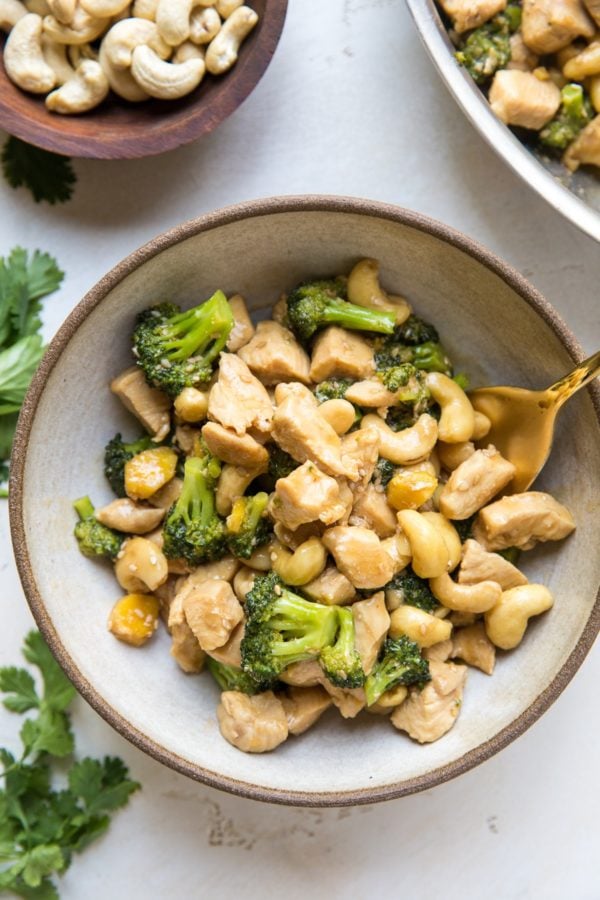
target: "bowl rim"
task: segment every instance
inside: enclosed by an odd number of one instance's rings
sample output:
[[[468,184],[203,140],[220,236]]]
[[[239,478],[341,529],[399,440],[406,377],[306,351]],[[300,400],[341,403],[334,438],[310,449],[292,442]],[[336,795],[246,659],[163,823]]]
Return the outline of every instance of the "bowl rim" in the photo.
[[[452,45],[437,9],[434,0],[407,0],[407,4],[420,38],[445,85],[458,105],[479,134],[514,173],[573,225],[596,241],[600,241],[600,213],[579,197],[542,165],[492,111],[486,99],[470,76],[454,59]]]
[[[13,447],[9,491],[10,528],[17,567],[26,597],[35,620],[54,656],[85,700],[119,733],[139,749],[178,772],[210,786],[242,797],[286,805],[312,807],[336,807],[365,804],[392,799],[428,789],[453,778],[479,765],[517,738],[544,713],[564,689],[584,660],[600,628],[600,590],[578,641],[568,658],[547,686],[522,714],[491,738],[450,763],[419,776],[374,788],[367,787],[356,790],[307,792],[265,787],[219,774],[182,758],[135,728],[100,695],[71,659],[47,611],[36,581],[29,555],[23,515],[24,475],[29,437],[36,410],[49,376],[74,333],[111,290],[141,265],[165,250],[195,235],[245,219],[281,213],[314,212],[345,213],[388,220],[428,234],[460,250],[504,280],[553,330],[575,363],[582,361],[583,353],[574,336],[550,304],[512,267],[473,239],[438,221],[416,212],[386,203],[350,197],[323,195],[291,195],[247,201],[211,212],[162,233],[120,262],[89,290],[68,316],[50,343],[28,391],[19,418]],[[593,382],[588,388],[600,429],[600,386]]]
[[[8,82],[11,90],[5,97],[0,90],[0,126],[10,135],[49,152],[70,157],[108,160],[145,158],[165,153],[186,145],[212,132],[240,107],[261,81],[274,56],[282,34],[287,14],[288,0],[266,0],[265,7],[255,30],[256,34],[250,52],[244,53],[243,45],[236,65],[224,75],[216,114],[213,104],[205,102],[201,93],[192,103],[193,94],[176,101],[172,108],[173,114],[178,104],[183,103],[182,115],[163,117],[152,112],[148,120],[137,124],[132,132],[129,125],[103,121],[96,132],[94,125],[96,109],[79,116],[62,116],[43,113],[43,119],[33,118],[15,109],[10,100],[14,90],[22,94],[28,103],[38,103],[39,99]],[[147,127],[148,122],[162,118],[161,128]],[[90,124],[89,133],[79,134],[78,129],[82,122],[86,125]],[[138,105],[115,99],[127,109],[135,110]],[[148,100],[145,104],[170,104],[174,101]],[[0,58],[0,69],[7,80],[3,64]]]

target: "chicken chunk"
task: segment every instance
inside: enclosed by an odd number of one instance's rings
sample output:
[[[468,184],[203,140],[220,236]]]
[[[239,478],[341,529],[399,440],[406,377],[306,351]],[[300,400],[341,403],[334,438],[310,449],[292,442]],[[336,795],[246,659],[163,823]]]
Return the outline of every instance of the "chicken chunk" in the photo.
[[[362,407],[369,408],[386,408],[393,405],[397,402],[396,394],[388,390],[382,382],[376,378],[356,382],[349,387],[345,393],[344,397],[350,402]]]
[[[375,533],[369,529],[359,526],[337,526],[326,530],[321,541],[333,556],[337,567],[357,589],[373,589],[382,587],[393,578],[396,564]]]
[[[498,70],[495,75],[489,93],[489,99],[492,111],[506,124],[539,131],[555,114],[560,106],[561,98],[560,90],[552,80],[541,81],[533,73],[517,70]]]
[[[473,536],[484,548],[491,551],[504,549],[514,546],[524,550],[530,549],[538,542],[563,539],[575,529],[575,523],[570,512],[547,493],[532,491],[505,497],[480,510],[473,527]]]
[[[527,583],[527,578],[518,568],[498,554],[486,551],[476,540],[468,539],[463,546],[462,560],[458,573],[458,584],[476,584],[486,580],[495,581],[504,590]]]
[[[392,713],[391,720],[396,728],[407,732],[409,736],[420,743],[428,743],[437,740],[452,728],[460,711],[462,696],[467,675],[467,666],[431,660],[430,665],[431,680],[422,690],[411,688],[408,698]]]
[[[316,658],[295,663],[287,667],[280,675],[280,680],[291,686],[304,687],[313,687],[321,684],[324,678],[323,670]]]
[[[374,356],[374,351],[369,342],[359,335],[336,326],[330,326],[318,334],[313,346],[310,373],[311,381],[318,382],[331,378],[349,378],[355,380],[365,378],[374,373],[375,369]]]
[[[289,731],[286,714],[282,703],[271,690],[251,696],[235,691],[226,691],[221,694],[221,698],[217,711],[217,716],[221,733],[230,744],[245,752],[260,753],[269,751],[274,749],[287,739]]]
[[[285,477],[278,479],[275,486],[275,493],[270,503],[269,512],[277,521],[293,531],[303,524],[318,521],[328,524],[332,524],[340,519],[346,513],[347,505],[340,495],[340,484],[336,479],[324,474],[311,462],[306,462]]]
[[[596,25],[600,25],[600,0],[583,0],[584,5],[588,13],[594,21]]]
[[[169,608],[168,627],[172,640],[170,651],[171,655],[183,671],[190,674],[199,672],[204,668],[205,654],[187,621],[184,612],[182,595],[176,595]]]
[[[513,478],[516,470],[514,465],[503,457],[491,444],[487,449],[477,450],[455,469],[441,491],[439,498],[439,509],[448,519],[463,520],[468,518],[497,495]]]
[[[521,32],[519,31],[510,36],[510,50],[511,56],[506,68],[510,70],[533,71],[538,65],[538,56],[528,48],[523,39]]]
[[[452,20],[455,30],[459,33],[473,29],[480,26],[505,8],[507,0],[441,0],[441,4],[444,10]]]
[[[214,648],[206,654],[222,664],[237,668],[241,668],[241,643],[243,639],[245,631],[245,622],[241,621],[233,630],[227,642],[220,647]]]
[[[580,0],[523,0],[522,7],[521,34],[525,43],[535,54],[546,55],[555,52],[565,47],[579,36],[590,38],[594,35],[595,28]]]
[[[226,346],[227,350],[231,353],[235,353],[248,343],[254,335],[255,330],[249,315],[244,298],[237,294],[228,299],[234,318],[234,324],[229,336]]]
[[[234,466],[240,466],[244,468],[253,468],[265,465],[268,461],[268,453],[263,446],[247,433],[241,436],[231,430],[227,429],[215,422],[208,422],[202,429],[202,435],[210,452],[224,462]]]
[[[217,579],[204,582],[185,593],[183,599],[183,608],[186,620],[203,650],[209,651],[222,646],[228,641],[234,629],[243,618],[243,609],[228,582]]]
[[[343,689],[335,686],[324,677],[322,683],[325,690],[330,696],[334,706],[338,709],[343,718],[355,718],[361,710],[365,708],[366,704],[365,692],[363,688],[349,689]]]
[[[380,436],[378,431],[374,428],[362,428],[342,437],[342,461],[345,466],[357,469],[358,479],[353,486],[359,490],[369,484],[379,457]]]
[[[353,603],[352,610],[355,629],[355,647],[361,659],[362,668],[367,676],[372,671],[390,626],[390,616],[386,608],[384,591],[380,591],[370,598]]]
[[[477,668],[489,675],[493,673],[495,662],[495,647],[488,637],[483,623],[479,622],[468,627],[459,629],[454,632],[452,642],[451,658],[459,658],[466,664]]]
[[[107,505],[96,511],[96,518],[104,525],[115,530],[131,534],[142,535],[154,530],[160,523],[164,515],[164,510],[144,507],[127,498],[121,498],[113,501]]]
[[[231,353],[221,353],[218,377],[209,394],[208,413],[210,418],[241,435],[253,428],[263,435],[268,435],[271,431],[273,408],[271,400],[264,386],[252,373],[246,364],[238,355]]]
[[[163,515],[179,499],[183,485],[183,479],[176,477],[171,480],[159,490],[152,494],[148,499],[148,503],[152,506],[163,511]]]
[[[171,402],[169,397],[148,384],[141,369],[135,366],[124,371],[110,383],[110,389],[120,399],[123,404],[141,423],[156,441],[162,441],[168,435],[170,428],[170,418]]]
[[[215,495],[216,509],[220,516],[228,516],[235,500],[244,495],[245,491],[254,479],[267,471],[268,461],[252,469],[229,464],[223,466],[219,478]]]
[[[446,639],[423,649],[422,653],[425,658],[430,661],[446,662],[451,656],[453,648],[453,643],[452,638]]]
[[[305,688],[290,687],[281,697],[288,724],[290,734],[298,735],[309,729],[320,717],[331,704],[333,700],[321,686]]]
[[[600,115],[597,115],[580,133],[568,147],[563,158],[564,163],[570,171],[575,172],[581,164],[588,165],[600,166]]]
[[[342,459],[342,442],[333,428],[323,417],[316,415],[314,405],[300,394],[288,393],[276,409],[274,414],[272,436],[277,443],[297,461],[302,463],[308,460],[314,463],[326,474],[336,476],[347,476],[354,480],[358,479],[358,464],[350,458],[345,463]]]
[[[324,571],[312,581],[302,586],[302,591],[310,599],[326,605],[346,605],[356,597],[356,590],[349,580],[335,566],[331,565],[326,567]]]
[[[280,382],[297,381],[306,384],[310,384],[310,361],[308,356],[296,340],[293,333],[273,320],[258,323],[255,334],[249,342],[238,351],[239,356],[264,385],[274,385]]]
[[[374,484],[368,484],[364,490],[358,493],[352,509],[349,521],[349,525],[360,525],[371,529],[381,538],[386,538],[395,534],[397,526],[396,515],[387,502],[386,495],[382,492],[377,490]]]
[[[188,592],[192,592],[195,588],[207,581],[212,580],[222,580],[231,582],[242,563],[236,558],[230,555],[226,555],[220,560],[195,567],[193,571],[185,578],[181,580],[178,586],[178,593],[184,594]]]

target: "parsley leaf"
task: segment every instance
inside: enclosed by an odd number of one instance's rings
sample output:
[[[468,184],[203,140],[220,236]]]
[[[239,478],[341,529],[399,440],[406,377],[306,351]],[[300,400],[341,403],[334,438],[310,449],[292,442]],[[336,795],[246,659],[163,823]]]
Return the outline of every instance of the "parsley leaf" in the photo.
[[[51,204],[66,202],[72,196],[76,178],[70,159],[33,146],[11,136],[5,142],[1,157],[2,168],[5,179],[14,188],[25,186],[31,193],[35,202],[45,201]]]
[[[1,777],[5,787],[0,792],[0,889],[31,900],[58,900],[58,893],[51,876],[64,872],[71,863],[73,854],[81,851],[109,828],[111,814],[126,803],[140,785],[129,778],[127,767],[119,758],[107,757],[102,760],[86,758],[73,762],[67,773],[67,789],[57,790],[53,787],[53,757],[65,757],[73,751],[73,740],[67,708],[76,693],[38,632],[31,632],[25,639],[23,653],[27,661],[39,669],[41,692],[28,670],[13,666],[0,668],[0,692],[5,693],[4,704],[10,710],[21,713],[35,710],[38,716],[26,718],[21,729],[23,750],[19,759],[5,748],[0,748]]]

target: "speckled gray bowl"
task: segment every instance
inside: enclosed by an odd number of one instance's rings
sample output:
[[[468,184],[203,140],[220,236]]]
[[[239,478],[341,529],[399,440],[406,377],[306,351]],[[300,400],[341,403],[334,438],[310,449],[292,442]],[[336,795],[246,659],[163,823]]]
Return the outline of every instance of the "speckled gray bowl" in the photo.
[[[217,691],[207,676],[183,676],[168,653],[169,640],[164,630],[144,649],[129,648],[105,631],[106,616],[120,592],[109,567],[95,564],[80,556],[73,540],[71,500],[87,492],[100,504],[111,497],[102,474],[102,447],[118,429],[132,436],[137,430],[106,386],[111,377],[131,363],[129,337],[136,311],[164,299],[187,303],[209,296],[216,288],[244,294],[255,309],[270,305],[280,292],[305,277],[347,271],[358,258],[368,256],[380,259],[384,285],[411,298],[418,312],[437,323],[450,353],[475,384],[507,383],[545,387],[581,358],[579,346],[553,310],[518,273],[471,240],[432,220],[398,208],[361,200],[325,197],[294,197],[245,203],[208,215],[162,235],[118,265],[84,297],[54,338],[27,396],[16,438],[10,498],[12,532],[19,571],[33,613],[52,650],[82,695],[119,732],[158,760],[191,777],[244,796],[298,805],[343,805],[377,801],[428,788],[468,770],[505,746],[536,720],[568,683],[591,645],[600,625],[600,556],[589,549],[598,545],[599,395],[597,385],[573,398],[560,419],[555,449],[539,483],[572,509],[579,528],[564,544],[544,547],[525,556],[524,568],[529,577],[549,585],[557,601],[552,611],[532,624],[521,646],[510,654],[501,654],[493,678],[471,669],[460,716],[454,729],[437,743],[421,747],[394,730],[386,719],[367,715],[345,722],[333,710],[311,731],[264,756],[244,755],[220,737],[215,714]]]

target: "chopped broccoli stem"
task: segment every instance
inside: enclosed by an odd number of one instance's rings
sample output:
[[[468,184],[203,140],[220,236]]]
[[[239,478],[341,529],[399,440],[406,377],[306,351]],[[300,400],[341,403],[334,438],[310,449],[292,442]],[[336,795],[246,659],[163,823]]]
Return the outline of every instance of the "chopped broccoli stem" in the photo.
[[[284,669],[296,662],[318,657],[323,648],[334,642],[338,628],[338,618],[336,608],[306,600],[295,594],[273,572],[255,578],[253,588],[247,593],[245,607],[247,619],[241,647],[242,669],[259,683],[273,683]]]
[[[577,136],[584,127],[590,122],[594,115],[593,107],[582,86],[575,83],[569,83],[561,89],[561,105],[555,117],[545,125],[539,134],[539,141],[545,147],[558,150],[564,150]]]
[[[459,386],[463,391],[467,391],[470,385],[470,381],[469,376],[465,373],[460,372],[454,375],[453,379]]]
[[[315,390],[315,396],[319,403],[332,399],[343,399],[348,388],[354,383],[352,380],[339,378],[340,379],[331,379],[318,383]]]
[[[405,634],[396,639],[387,638],[379,660],[365,681],[365,693],[368,707],[372,705],[387,691],[397,686],[420,683],[430,680],[429,663],[422,655],[418,644],[409,639]]]
[[[511,58],[510,36],[518,29],[521,19],[521,7],[516,4],[509,4],[504,10],[482,25],[470,32],[462,42],[455,56],[460,65],[465,67],[475,82],[480,85],[485,85],[498,69],[506,67]]]
[[[175,304],[165,303],[149,309],[139,315],[133,337],[133,348],[138,364],[143,370],[148,382],[171,396],[176,396],[186,387],[194,387],[209,380],[212,376],[214,363],[225,346],[234,323],[232,310],[222,291],[217,291],[209,300],[183,313]]]
[[[365,675],[362,665],[360,656],[356,650],[354,642],[355,636],[354,618],[351,609],[336,606],[339,622],[339,631],[334,645],[326,646],[320,653],[320,663],[326,676],[333,685],[345,689],[360,688],[365,682]]]
[[[329,325],[337,325],[346,329],[387,334],[392,334],[394,329],[394,313],[369,309],[353,304],[339,297],[335,292],[335,282],[314,282],[300,285],[290,293],[287,299],[287,318],[289,326],[299,340],[304,343],[308,342],[318,330]]]
[[[431,613],[439,606],[429,587],[427,580],[422,579],[415,574],[411,567],[407,567],[384,586],[384,590],[393,590],[401,602],[418,608],[426,612]]]
[[[207,657],[207,668],[222,691],[237,691],[245,694],[252,695],[268,689],[268,685],[260,684],[253,679],[250,675],[240,669],[227,665],[216,660],[211,657]]]
[[[128,444],[123,441],[119,432],[106,444],[104,455],[104,472],[107,479],[117,497],[126,497],[124,479],[125,465],[135,455],[155,445],[150,436],[145,435],[138,440]]]
[[[89,497],[85,496],[75,501],[73,505],[79,519],[73,530],[81,553],[87,557],[115,559],[120,551],[123,542],[124,536],[103,525],[96,519],[94,506]]]
[[[432,342],[427,342],[415,347],[413,360],[412,361],[416,368],[430,372],[440,372],[448,375],[452,375],[452,366],[441,344]]]
[[[168,558],[183,558],[193,565],[198,565],[221,558],[226,552],[226,536],[224,523],[215,512],[215,478],[214,459],[208,455],[203,457],[189,457],[186,461],[184,469],[184,481],[180,497],[168,512],[163,531],[164,544],[163,551]]]
[[[392,392],[396,392],[407,385],[412,377],[415,375],[415,367],[409,363],[403,363],[387,368],[378,369],[377,374],[380,379],[388,390]]]
[[[261,492],[253,496],[237,498],[233,505],[232,511],[226,521],[227,539],[228,548],[233,555],[245,559],[250,559],[254,550],[268,541],[271,534],[271,525],[265,514],[269,498],[267,492]]]

